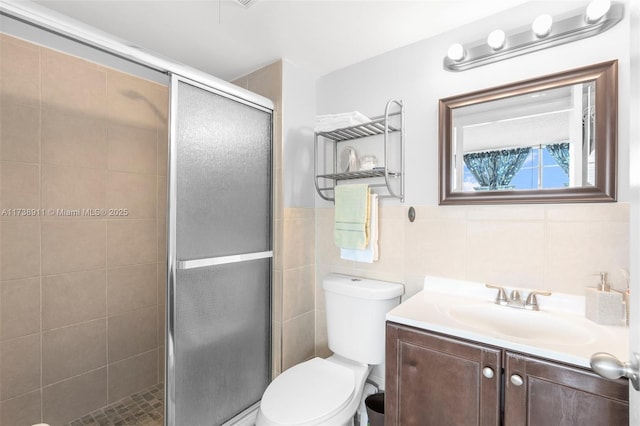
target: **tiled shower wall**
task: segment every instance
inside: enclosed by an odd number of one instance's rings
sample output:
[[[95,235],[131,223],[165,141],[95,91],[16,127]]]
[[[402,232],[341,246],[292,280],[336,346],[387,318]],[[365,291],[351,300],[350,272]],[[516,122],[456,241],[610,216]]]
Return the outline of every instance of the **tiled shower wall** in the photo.
[[[163,380],[167,117],[169,88],[1,34],[0,197],[0,344],[0,423],[5,426],[45,422],[59,425]],[[16,209],[33,209],[34,217]],[[91,217],[82,209],[94,209]]]

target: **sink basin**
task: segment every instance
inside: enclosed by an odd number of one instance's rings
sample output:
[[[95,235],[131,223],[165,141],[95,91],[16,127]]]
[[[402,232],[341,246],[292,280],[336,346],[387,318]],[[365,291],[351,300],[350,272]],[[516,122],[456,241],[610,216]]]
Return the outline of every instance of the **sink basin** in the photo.
[[[537,342],[550,344],[571,345],[583,345],[591,342],[594,338],[593,334],[586,328],[565,318],[542,311],[530,311],[491,304],[460,305],[447,308],[447,314],[454,320],[464,325],[468,328],[485,333],[499,334],[513,338],[522,339],[532,343]]]

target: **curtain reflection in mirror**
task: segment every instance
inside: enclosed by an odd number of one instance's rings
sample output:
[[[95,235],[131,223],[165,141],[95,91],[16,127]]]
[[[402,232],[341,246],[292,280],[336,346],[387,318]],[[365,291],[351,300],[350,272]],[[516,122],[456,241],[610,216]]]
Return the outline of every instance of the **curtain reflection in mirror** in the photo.
[[[530,146],[529,147],[516,148],[479,152],[465,154],[463,157],[465,164],[480,186],[475,188],[477,190],[487,190],[508,189],[512,179],[522,166],[531,150]]]
[[[569,147],[569,143],[558,143],[554,144],[550,144],[546,146],[547,150],[556,162],[561,168],[568,177],[569,175],[569,166],[570,160]]]

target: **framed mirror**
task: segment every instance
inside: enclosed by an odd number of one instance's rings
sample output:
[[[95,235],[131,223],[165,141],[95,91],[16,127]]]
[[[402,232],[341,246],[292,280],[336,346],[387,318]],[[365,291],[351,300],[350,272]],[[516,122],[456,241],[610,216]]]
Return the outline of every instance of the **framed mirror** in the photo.
[[[440,204],[502,204],[523,203],[616,202],[617,150],[617,61],[610,61],[568,71],[443,99],[439,103],[439,182]]]

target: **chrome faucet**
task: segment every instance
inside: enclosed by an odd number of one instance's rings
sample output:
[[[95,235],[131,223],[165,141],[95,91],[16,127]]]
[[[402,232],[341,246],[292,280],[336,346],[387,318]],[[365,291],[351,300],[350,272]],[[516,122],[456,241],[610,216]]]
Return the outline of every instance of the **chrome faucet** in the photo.
[[[499,305],[505,306],[509,303],[507,298],[505,289],[503,287],[490,284],[488,284],[488,283],[484,285],[488,288],[493,288],[498,290],[498,293],[495,300],[495,303]]]
[[[538,311],[539,309],[537,298],[536,296],[538,295],[545,296],[550,296],[552,293],[548,291],[531,291],[528,295],[524,305],[524,308],[530,310]]]
[[[518,290],[512,290],[507,299],[506,291],[503,287],[490,284],[484,284],[488,288],[498,289],[498,293],[494,302],[499,305],[528,310],[538,311],[539,307],[536,295],[547,296],[551,295],[551,292],[545,291],[531,291],[527,296],[526,300],[523,302],[521,294]]]

